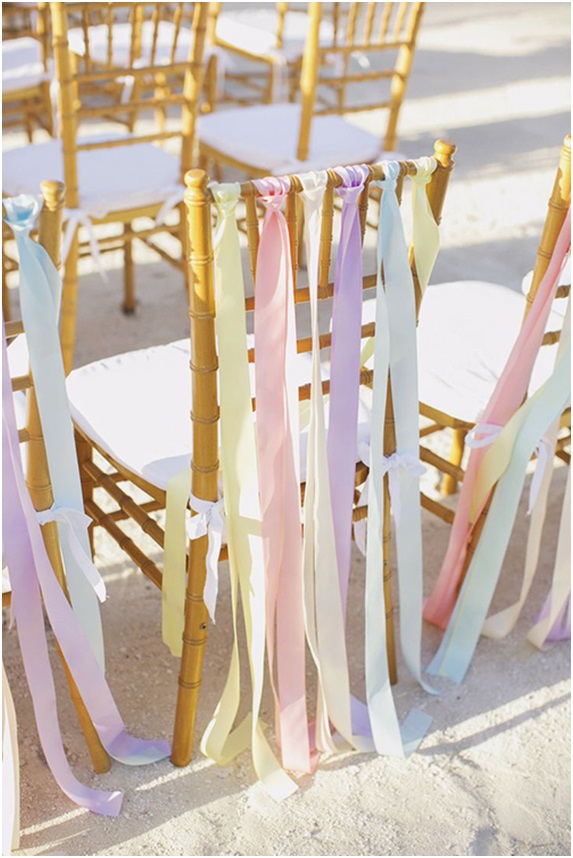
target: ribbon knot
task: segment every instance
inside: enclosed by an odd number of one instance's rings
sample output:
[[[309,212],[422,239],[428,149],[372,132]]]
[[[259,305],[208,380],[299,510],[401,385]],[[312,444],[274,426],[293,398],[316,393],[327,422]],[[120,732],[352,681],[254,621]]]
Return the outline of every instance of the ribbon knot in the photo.
[[[43,199],[40,195],[21,194],[20,195],[3,199],[3,204],[6,215],[3,219],[12,229],[16,233],[28,235],[33,228],[43,205]]]
[[[387,457],[383,456],[381,468],[382,475],[388,474],[389,482],[389,490],[394,518],[398,525],[400,521],[401,509],[399,475],[399,470],[401,469],[410,475],[418,477],[423,475],[426,469],[417,456],[409,451],[400,453],[396,452]]]
[[[491,445],[497,438],[502,431],[503,427],[499,425],[485,422],[481,422],[476,424],[474,428],[467,433],[465,441],[466,445],[471,448],[480,448]]]
[[[219,580],[218,567],[218,561],[224,534],[224,505],[223,498],[213,501],[206,501],[198,498],[190,492],[190,508],[196,514],[187,521],[187,534],[190,540],[195,540],[208,535],[208,547],[206,559],[206,578],[203,599],[211,619],[214,623]]]
[[[276,177],[268,177],[264,179],[256,180],[253,183],[261,194],[260,199],[266,208],[272,212],[276,212],[280,210],[285,197],[290,189],[290,179],[287,177],[280,178]]]
[[[382,161],[384,175],[384,179],[377,181],[377,185],[383,190],[388,190],[395,191],[400,174],[400,163],[397,161]]]
[[[357,165],[348,167],[336,167],[335,171],[343,180],[343,184],[337,188],[337,192],[343,201],[343,205],[356,203],[363,190],[365,183],[369,176],[369,168],[365,165]]]
[[[531,515],[536,503],[546,469],[551,460],[554,448],[552,443],[546,437],[542,437],[539,442],[535,451],[537,459],[535,470],[533,474],[530,486],[529,501],[527,515]]]
[[[65,526],[65,530],[60,533],[62,539],[66,539],[71,552],[80,568],[101,602],[105,601],[107,597],[105,584],[99,572],[86,552],[79,538],[79,533],[87,531],[93,520],[87,515],[76,509],[65,507],[58,507],[54,504],[50,509],[36,512],[38,523],[42,526],[54,522]]]
[[[240,183],[222,183],[218,184],[212,183],[210,187],[218,213],[223,218],[228,218],[234,216],[240,194]]]
[[[437,162],[435,158],[427,156],[423,156],[416,161],[416,166],[417,170],[416,174],[412,176],[413,181],[419,184],[424,185],[429,184],[432,178],[432,175],[436,168]]]

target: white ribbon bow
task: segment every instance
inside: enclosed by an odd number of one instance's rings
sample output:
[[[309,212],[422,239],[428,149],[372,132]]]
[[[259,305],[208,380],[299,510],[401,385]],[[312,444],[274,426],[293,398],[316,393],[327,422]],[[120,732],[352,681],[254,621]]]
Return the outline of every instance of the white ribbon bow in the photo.
[[[489,424],[490,423],[477,423],[473,429],[467,433],[465,441],[466,445],[471,448],[481,448],[489,445],[493,443],[502,431],[503,427],[495,424]],[[478,435],[483,437],[478,438]]]
[[[400,495],[399,468],[413,476],[421,476],[426,472],[426,468],[415,454],[406,451],[402,453],[396,452],[388,457],[383,457],[382,464],[382,475],[388,474],[389,480],[389,490],[393,514],[396,524],[400,523],[401,508]]]
[[[65,231],[62,252],[62,262],[65,263],[69,254],[74,236],[80,225],[87,231],[91,254],[98,272],[104,281],[107,282],[108,278],[103,266],[97,238],[93,224],[87,211],[83,209],[77,208],[75,209],[67,209],[65,215],[68,219],[67,225]]]
[[[65,535],[61,533],[62,538],[66,538],[71,552],[76,562],[95,592],[100,602],[104,602],[107,597],[105,584],[99,572],[86,552],[78,537],[79,532],[88,530],[92,520],[89,516],[78,510],[65,507],[58,507],[54,506],[47,510],[36,512],[38,522],[42,526],[52,522],[56,522],[66,526]]]
[[[203,599],[211,620],[215,624],[215,611],[219,584],[218,561],[224,534],[224,503],[222,498],[214,502],[202,500],[190,493],[190,507],[196,514],[187,521],[187,534],[190,540],[198,539],[208,534],[208,547],[206,559],[206,578]]]
[[[536,449],[536,454],[537,460],[535,470],[533,474],[530,486],[529,502],[527,514],[530,515],[535,507],[545,471],[552,458],[553,452],[553,444],[546,438],[542,436]]]

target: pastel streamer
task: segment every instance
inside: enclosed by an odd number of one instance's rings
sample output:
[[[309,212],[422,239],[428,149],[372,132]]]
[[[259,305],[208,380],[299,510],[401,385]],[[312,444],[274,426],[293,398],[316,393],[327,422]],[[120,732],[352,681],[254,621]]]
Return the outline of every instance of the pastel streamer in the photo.
[[[414,301],[412,278],[407,259],[407,250],[403,236],[400,213],[395,191],[399,170],[398,162],[384,163],[385,182],[380,183],[383,190],[378,233],[377,258],[376,321],[370,462],[370,473],[366,557],[365,611],[367,705],[375,748],[380,753],[401,756],[405,754],[404,737],[401,733],[391,690],[386,648],[385,600],[383,582],[383,531],[384,509],[383,468],[384,454],[384,427],[387,403],[387,384],[392,360],[391,351],[396,347],[399,356],[400,350],[392,335],[391,325],[400,329],[400,322],[391,322],[390,312],[401,314],[408,301],[407,292]],[[404,610],[401,614],[401,626],[408,620],[412,626],[402,636],[404,652],[412,672],[421,679],[419,650],[421,609],[416,617],[416,602],[421,599],[421,580],[416,582],[415,577],[421,574],[421,567],[411,577],[403,564],[398,573],[412,578],[414,587],[419,587],[418,595],[405,593]],[[432,720],[422,713],[412,712],[403,727],[404,733],[410,732],[413,748],[418,744]],[[388,295],[397,287],[402,291],[405,304]],[[396,417],[407,418],[407,409],[399,406]],[[409,536],[416,547],[415,519]],[[386,291],[381,278],[382,264],[385,271]],[[400,584],[401,600],[405,582],[401,577]],[[415,315],[413,325],[415,335]]]
[[[57,324],[61,297],[61,280],[46,250],[29,236],[41,208],[41,198],[27,195],[4,200],[5,220],[13,230],[18,249],[20,269],[20,301],[24,328],[26,332],[31,370],[34,380],[56,510],[63,508],[84,512],[82,492],[73,431],[65,385],[65,377]],[[67,582],[73,607],[103,670],[104,666],[103,635],[97,597],[91,584],[84,573],[85,563],[78,564],[77,555],[67,538],[66,526],[59,522],[58,527]],[[87,562],[91,564],[91,548],[85,527],[81,524],[76,530],[76,536]]]
[[[164,551],[162,585],[162,640],[169,648],[172,655],[180,657],[182,653],[184,624],[188,536],[186,529],[187,507],[189,498],[191,475],[187,465],[182,471],[172,477],[167,483]]]
[[[318,671],[318,694],[315,738],[317,750],[336,753],[339,748],[330,725],[353,747],[370,750],[372,743],[352,734],[350,685],[345,637],[343,599],[341,595],[341,581],[349,575],[339,577],[341,571],[337,557],[337,542],[335,537],[334,506],[327,451],[327,442],[321,372],[318,309],[318,272],[322,207],[327,180],[326,171],[302,175],[306,248],[312,335],[312,368],[306,484],[304,502],[304,599],[307,640]],[[355,460],[351,462],[353,486]],[[352,457],[352,449],[344,452],[345,457]],[[358,322],[358,339],[360,334],[360,316]],[[358,379],[353,383],[358,390]],[[350,544],[350,531],[346,536]]]
[[[556,244],[555,249],[532,306],[516,340],[511,353],[482,417],[482,423],[503,426],[518,409],[526,394],[535,360],[540,347],[561,271],[570,247],[571,218],[569,209]],[[447,551],[438,579],[424,609],[424,617],[430,622],[443,628],[447,623],[455,604],[457,592],[463,571],[469,537],[481,511],[476,508],[472,516],[471,506],[476,476],[485,453],[484,447],[471,450],[468,464],[462,485]]]
[[[300,514],[300,492],[298,394],[296,374],[296,329],[290,247],[287,224],[281,208],[289,188],[288,180],[267,179],[256,182],[266,208],[257,256],[254,326],[256,359],[255,364],[257,411],[258,457],[263,539],[267,586],[267,643],[270,673],[273,678],[276,646],[277,688],[275,695],[279,709],[278,729],[284,767],[299,772],[310,772],[311,768],[306,701],[305,660],[305,637],[302,584],[302,540]]]
[[[567,406],[570,400],[571,364],[570,317],[568,312],[562,334],[564,345],[552,375],[542,387],[515,413],[484,457],[477,475],[482,479],[475,485],[474,509],[480,509],[491,488],[497,483],[491,506],[475,553],[469,568],[441,645],[429,669],[430,673],[439,673],[461,682],[470,664],[499,575],[509,540],[525,477],[526,467],[539,440]],[[546,622],[546,634],[550,631],[568,594],[558,585],[555,589],[555,612]]]
[[[368,167],[336,168],[344,183],[336,189],[342,200],[341,231],[335,271],[332,317],[332,340],[330,358],[330,414],[327,447],[331,498],[342,606],[345,615],[350,571],[353,502],[355,482],[360,374],[361,320],[363,295],[362,234],[358,204],[369,174]]]
[[[58,723],[56,697],[45,634],[42,601],[54,633],[89,714],[105,748],[113,757],[127,764],[137,765],[162,759],[170,753],[166,742],[152,742],[132,738],[127,733],[101,669],[79,620],[59,584],[50,564],[34,508],[25,484],[22,468],[7,359],[4,326],[2,321],[2,341],[3,457],[2,461],[4,496],[2,511],[5,556],[10,573],[12,592],[12,605],[26,674],[31,693],[40,740],[49,766],[60,787],[73,801],[98,813],[115,816],[120,812],[122,794],[89,789],[82,785],[71,772],[65,755]]]
[[[234,634],[233,648],[227,681],[219,704],[202,740],[202,752],[223,766],[250,744],[256,773],[269,793],[279,801],[296,790],[296,785],[280,767],[267,742],[259,716],[264,677],[265,631],[265,567],[261,533],[261,518],[255,432],[252,410],[245,313],[245,296],[236,212],[240,191],[239,184],[213,185],[211,187],[218,214],[218,224],[214,242],[216,318],[220,372],[221,444],[225,516],[229,555]],[[240,702],[240,665],[237,625],[239,595],[242,603],[252,685],[251,714],[233,731]]]
[[[2,665],[2,855],[11,855],[13,850],[19,848],[19,830],[20,826],[19,799],[20,790],[18,740],[16,717],[13,700],[3,664]]]

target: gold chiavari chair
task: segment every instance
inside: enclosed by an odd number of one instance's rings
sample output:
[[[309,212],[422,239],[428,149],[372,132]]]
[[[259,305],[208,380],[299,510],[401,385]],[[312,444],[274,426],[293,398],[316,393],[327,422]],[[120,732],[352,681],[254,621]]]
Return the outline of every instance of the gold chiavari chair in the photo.
[[[70,3],[51,3],[56,74],[59,86],[59,113],[61,140],[8,151],[4,156],[4,192],[12,195],[29,191],[46,171],[65,180],[67,190],[68,240],[62,307],[62,345],[66,370],[71,370],[74,349],[79,257],[92,252],[95,243],[101,253],[122,249],[124,262],[124,311],[131,314],[135,309],[135,272],[133,260],[133,242],[137,238],[185,274],[181,251],[172,253],[156,240],[159,234],[172,235],[185,247],[185,239],[182,213],[183,175],[192,164],[196,111],[203,80],[203,56],[208,4],[195,3],[186,61],[172,59],[171,53],[155,57],[155,63],[118,65],[124,58],[113,53],[113,40],[118,30],[112,26],[108,28],[108,54],[104,67],[94,68],[89,59],[90,26],[84,27],[85,53],[80,63],[69,49],[68,23],[82,18],[86,4]],[[146,81],[156,75],[171,78],[183,75],[182,93],[155,88],[124,104],[117,96],[117,83],[120,78]],[[98,122],[125,115],[131,111],[137,114],[136,126],[131,134],[110,133],[94,135]],[[89,7],[100,6],[107,23],[117,17],[125,23],[126,3],[100,3]],[[152,120],[146,123],[143,116],[158,110],[173,110],[168,129],[160,132]],[[94,227],[113,225],[119,226],[120,233],[106,234],[98,243]],[[145,15],[151,13],[147,4],[136,4],[139,24],[134,21],[130,26],[145,27]],[[163,224],[163,216],[172,207],[179,209],[180,221],[173,225]],[[91,240],[80,245],[78,233],[81,225]],[[161,147],[167,143],[180,146],[178,155]],[[182,4],[169,4],[173,17]],[[137,226],[139,219],[151,220],[151,225]],[[94,99],[96,84],[98,97]]]
[[[210,163],[237,168],[252,175],[283,174],[299,170],[324,168],[358,162],[373,163],[396,149],[398,119],[412,65],[417,35],[423,11],[424,3],[351,3],[336,27],[337,37],[327,46],[320,38],[325,3],[309,3],[308,32],[303,58],[300,85],[300,104],[265,104],[213,112],[201,118],[198,134],[202,167],[208,167]],[[345,120],[345,114],[383,109],[389,118],[384,133],[372,134]],[[375,87],[368,96],[365,88],[373,83]]]
[[[49,510],[54,502],[41,422],[33,380],[28,363],[25,331],[20,320],[6,321],[6,334],[8,342],[8,362],[14,393],[18,398],[16,411],[19,424],[19,441],[26,446],[26,483],[34,506],[37,511]],[[38,239],[48,252],[56,267],[60,269],[60,256],[62,236],[61,224],[64,205],[64,185],[54,181],[43,181],[41,185],[43,206],[39,219]],[[75,707],[95,771],[101,773],[108,771],[110,767],[110,760],[91,721],[73,678],[58,647],[70,689],[70,695]],[[61,556],[57,524],[51,522],[42,526],[42,532],[48,555],[57,578],[64,592],[68,595],[65,574]],[[9,586],[4,590],[4,576],[2,602],[3,607],[10,604],[11,596]]]
[[[304,3],[276,3],[252,4],[248,8],[236,9],[232,3],[211,3],[208,41],[218,52],[225,84],[223,92],[217,94],[217,103],[256,104],[286,100],[293,101],[296,96],[309,20]],[[326,46],[337,42],[339,13],[339,3],[322,4],[331,8],[321,18],[319,41]]]
[[[120,524],[124,521],[135,523],[160,549],[164,547],[165,531],[153,513],[165,507],[167,483],[190,464],[189,483],[196,497],[217,499],[218,446],[217,363],[214,322],[212,226],[211,196],[206,172],[198,170],[186,174],[189,239],[191,337],[187,340],[111,357],[73,371],[68,380],[68,392],[76,430],[86,512],[111,535],[132,561],[160,589],[162,585],[162,569]],[[176,765],[186,765],[190,760],[207,629],[207,613],[203,600],[206,542],[204,538],[191,542],[183,640],[172,759]],[[332,246],[334,187],[341,183],[338,174],[332,171],[325,198],[322,228],[319,298],[325,302],[334,295],[329,276]],[[438,165],[426,190],[435,219],[439,221],[453,163],[454,145],[438,141],[434,149]],[[255,271],[259,230],[256,186],[250,181],[240,187],[246,213],[248,252],[252,280]],[[297,177],[292,175],[286,210],[295,279],[298,272],[298,199],[302,187]],[[309,399],[311,370],[307,359],[312,340],[301,335],[297,346],[301,363],[299,400]],[[390,520],[388,511],[384,525],[387,604],[391,606],[389,554]],[[392,412],[389,408],[385,441],[389,453],[395,449]],[[299,282],[294,299],[302,310],[309,300],[309,291]],[[362,224],[365,228],[369,197],[367,185],[360,200]],[[394,666],[394,642],[389,607],[388,640],[389,660]],[[357,462],[356,484],[363,484],[369,469]],[[404,176],[417,170],[413,162],[402,162],[401,192]],[[364,290],[373,289],[376,283],[375,271],[364,277]],[[370,384],[373,373],[363,368],[360,383]],[[382,177],[381,166],[370,168],[370,180]],[[362,337],[371,337],[375,327],[371,323],[363,327]],[[321,337],[321,349],[330,347],[330,333]],[[365,517],[366,507],[355,510],[355,520]],[[255,298],[247,298],[246,312],[253,311]],[[104,490],[106,503],[99,500],[99,491]],[[190,357],[192,381],[189,385]]]
[[[2,3],[2,75],[3,129],[23,126],[32,142],[35,127],[44,128],[51,136],[53,132],[52,105],[50,94],[51,68],[48,3]]]
[[[427,437],[444,430],[451,432],[453,437],[449,460],[424,445],[420,452],[421,459],[437,470],[442,479],[443,495],[453,494],[464,477],[463,462],[466,434],[474,428],[493,391],[546,270],[571,200],[571,138],[567,135],[561,149],[559,163],[530,283],[526,295],[496,284],[471,281],[437,285],[428,289],[423,302],[418,331],[419,353],[420,412],[426,423],[420,434]],[[543,342],[533,371],[529,392],[536,391],[551,374],[565,312],[565,300],[570,292],[570,271],[564,270],[563,282],[559,285]],[[422,493],[422,505],[450,524],[455,514],[450,506]],[[571,455],[565,450],[570,444],[570,410],[561,417],[563,431],[556,446],[556,455],[568,463]],[[475,528],[469,553],[468,564],[483,527]],[[439,343],[434,334],[440,330]]]

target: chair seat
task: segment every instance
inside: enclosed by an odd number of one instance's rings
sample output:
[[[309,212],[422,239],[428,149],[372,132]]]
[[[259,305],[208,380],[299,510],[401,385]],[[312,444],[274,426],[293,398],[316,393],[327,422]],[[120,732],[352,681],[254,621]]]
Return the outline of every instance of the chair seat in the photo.
[[[201,142],[220,153],[254,168],[274,175],[291,173],[301,169],[307,170],[322,169],[352,163],[373,162],[381,157],[381,143],[380,138],[354,125],[337,115],[319,116],[313,118],[308,159],[303,162],[298,161],[296,155],[301,117],[301,106],[293,104],[272,104],[217,111],[200,118],[198,128],[199,138]],[[396,157],[391,153],[386,153],[385,157]]]
[[[78,152],[78,165],[80,197],[80,207],[93,217],[103,217],[111,212],[160,204],[181,189],[179,159],[149,142],[129,145],[83,151]],[[39,194],[40,182],[47,178],[60,181],[64,180],[62,145],[60,140],[52,140],[45,143],[31,145],[3,152],[3,192],[10,196],[26,193]]]
[[[258,56],[272,56],[283,57],[288,62],[295,61],[302,56],[308,31],[309,20],[307,13],[303,11],[289,10],[284,19],[284,29],[281,49],[277,48],[277,36],[279,17],[275,4],[262,4],[254,8],[225,12],[218,15],[216,27],[216,38],[246,52]],[[323,19],[320,24],[319,42],[325,45],[332,44],[334,35],[332,21]]]
[[[34,88],[39,86],[50,78],[49,73],[45,70],[42,58],[42,49],[40,43],[35,39],[28,36],[16,39],[2,42],[2,91],[4,95],[14,95],[19,91]]]
[[[421,307],[418,333],[419,401],[450,416],[469,423],[477,423],[492,394],[520,330],[527,300],[523,294],[498,284],[476,281],[460,281],[430,286],[426,291]],[[529,389],[530,394],[534,393],[550,375],[553,369],[557,349],[556,345],[541,347],[535,364]],[[547,325],[547,331],[561,330],[566,301],[556,301]],[[374,300],[365,301],[364,320],[368,322],[374,319]]]
[[[167,345],[129,352],[92,363],[72,372],[67,382],[72,416],[78,428],[118,463],[161,490],[165,490],[169,479],[190,464],[192,443],[191,404],[191,388],[189,374],[189,339],[184,339]],[[368,407],[361,402],[359,418],[359,443],[368,443],[370,432]],[[311,378],[311,359],[309,354],[300,354],[297,359],[300,384],[309,383]],[[301,431],[301,478],[305,480],[308,427]],[[252,387],[254,396],[254,365],[250,365]]]
[[[182,26],[178,33],[175,54],[172,58],[172,50],[175,33],[175,25],[169,21],[159,21],[156,37],[154,21],[147,20],[143,22],[141,30],[141,47],[137,61],[140,65],[151,65],[153,39],[157,38],[153,65],[161,65],[188,61],[193,42],[191,30]],[[130,23],[113,23],[113,35],[111,64],[117,68],[129,69],[131,62],[131,47],[133,28]],[[103,24],[89,27],[89,46],[90,58],[95,64],[108,65],[109,61],[108,50],[109,28]],[[73,28],[68,31],[68,41],[71,50],[82,57],[85,52],[85,41],[83,28]]]

